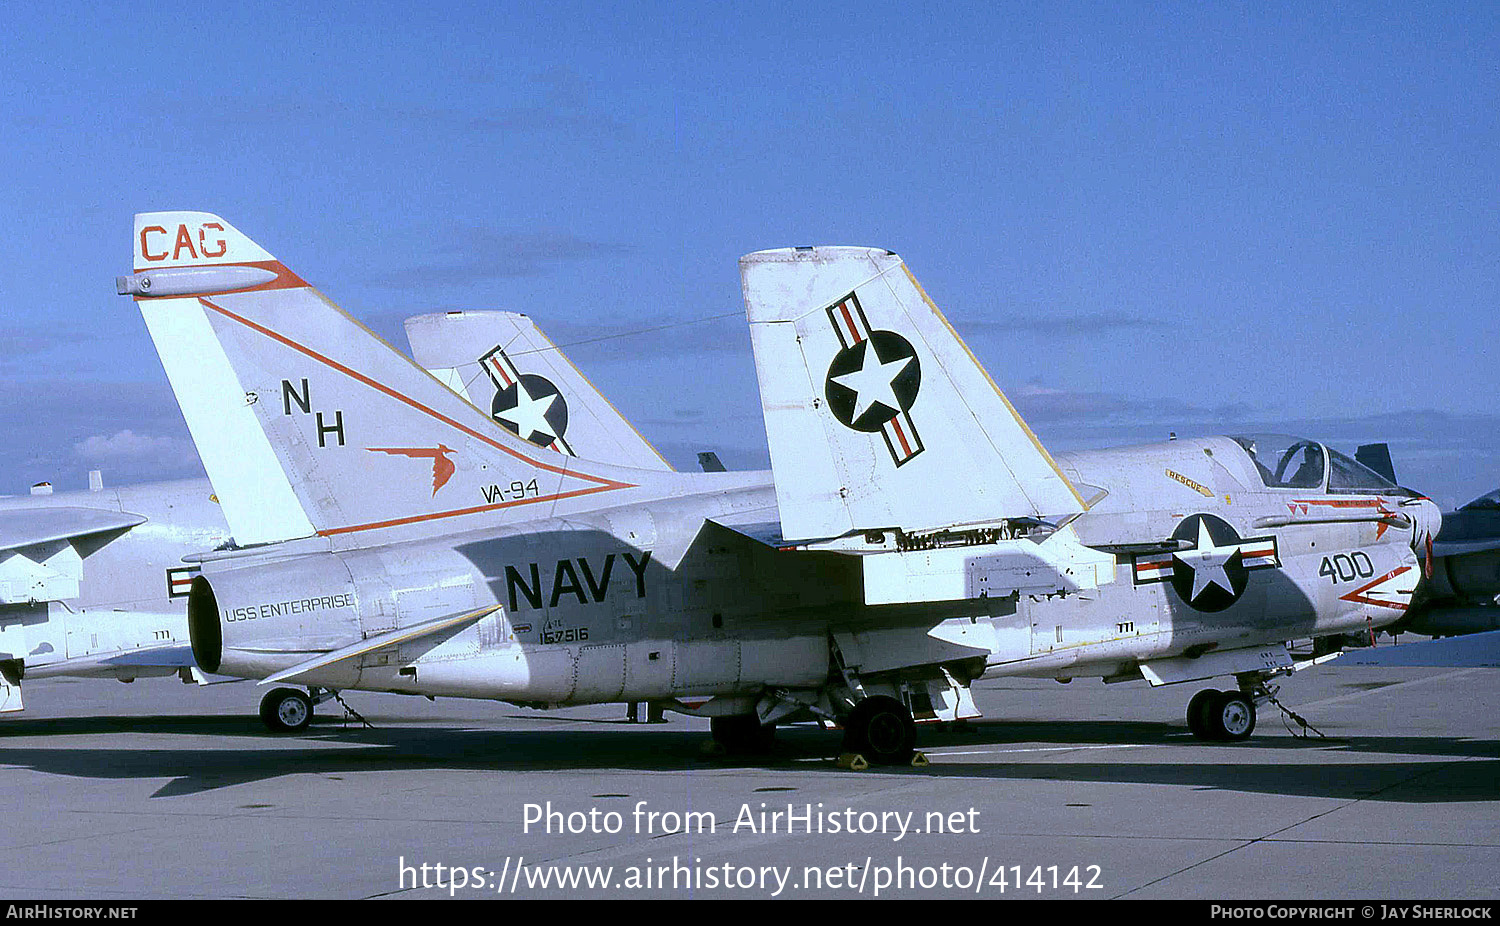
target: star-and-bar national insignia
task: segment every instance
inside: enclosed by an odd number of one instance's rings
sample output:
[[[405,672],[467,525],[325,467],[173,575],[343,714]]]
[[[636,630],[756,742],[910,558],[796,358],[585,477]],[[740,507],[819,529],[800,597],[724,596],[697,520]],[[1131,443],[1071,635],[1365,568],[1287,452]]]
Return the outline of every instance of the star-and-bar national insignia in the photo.
[[[897,332],[871,329],[856,295],[852,293],[825,309],[842,346],[828,367],[824,395],[835,418],[850,429],[881,434],[896,466],[902,466],[924,450],[923,444],[909,412],[920,388],[920,363],[912,344]]]
[[[1241,598],[1248,583],[1248,574],[1251,570],[1280,567],[1276,536],[1242,539],[1226,521],[1211,514],[1197,514],[1184,519],[1173,532],[1171,539],[1190,542],[1193,547],[1172,553],[1141,554],[1134,558],[1133,570],[1135,586],[1156,582],[1170,582],[1183,601],[1196,610],[1211,612],[1225,610]]]
[[[491,405],[491,415],[498,423],[532,443],[570,455],[577,456],[564,437],[568,422],[567,402],[554,384],[541,375],[520,373],[502,348],[497,346],[480,358],[479,363],[494,384],[495,392]]]

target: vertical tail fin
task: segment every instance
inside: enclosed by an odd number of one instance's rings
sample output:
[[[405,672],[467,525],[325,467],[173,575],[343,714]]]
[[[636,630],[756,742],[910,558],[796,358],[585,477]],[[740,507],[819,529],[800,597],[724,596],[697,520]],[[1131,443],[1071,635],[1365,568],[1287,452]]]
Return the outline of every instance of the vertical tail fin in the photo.
[[[135,296],[237,543],[244,545],[318,534],[328,536],[440,521],[474,515],[536,517],[562,500],[629,489],[632,472],[558,456],[498,430],[487,417],[360,325],[224,220],[208,213],[176,212],[137,215],[135,223],[136,275],[120,279],[119,292]]]
[[[1031,516],[1049,518],[1079,513],[1086,505],[896,254],[874,248],[821,247],[761,251],[741,258],[741,271],[784,536],[793,541],[884,528],[924,531]]]
[[[643,469],[672,470],[656,450],[526,315],[500,311],[462,311],[422,315],[407,319],[405,326],[414,359],[513,433],[561,453]]]

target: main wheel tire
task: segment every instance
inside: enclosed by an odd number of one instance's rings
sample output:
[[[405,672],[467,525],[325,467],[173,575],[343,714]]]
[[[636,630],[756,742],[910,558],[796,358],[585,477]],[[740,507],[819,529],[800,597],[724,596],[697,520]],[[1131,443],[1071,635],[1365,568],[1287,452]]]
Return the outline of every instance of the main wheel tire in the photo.
[[[1209,717],[1213,734],[1216,739],[1228,741],[1241,741],[1247,739],[1254,730],[1256,722],[1256,710],[1253,700],[1237,690],[1223,693],[1212,702],[1212,707]]]
[[[775,725],[762,725],[755,714],[711,717],[711,732],[714,740],[730,754],[762,754],[770,751],[774,743]]]
[[[1208,714],[1216,698],[1220,697],[1224,693],[1214,689],[1205,689],[1195,694],[1189,703],[1186,713],[1187,722],[1190,732],[1195,736],[1201,739],[1214,739]]]
[[[845,720],[845,745],[850,751],[861,753],[873,764],[893,765],[910,762],[914,752],[916,733],[915,724],[910,713],[900,701],[888,696],[878,695],[861,700]]]
[[[289,688],[278,688],[271,691],[262,699],[259,712],[261,720],[272,732],[285,733],[299,732],[307,728],[313,717],[313,705],[311,699],[300,690]]]

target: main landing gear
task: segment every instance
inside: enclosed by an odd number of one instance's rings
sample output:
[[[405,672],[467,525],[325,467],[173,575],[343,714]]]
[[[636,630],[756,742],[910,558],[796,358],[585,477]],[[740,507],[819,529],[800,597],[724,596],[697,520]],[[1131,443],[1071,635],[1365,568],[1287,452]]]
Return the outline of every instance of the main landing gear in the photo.
[[[258,713],[262,721],[273,733],[300,733],[309,726],[313,717],[315,705],[338,697],[336,692],[314,687],[305,692],[294,688],[277,688],[264,695]]]
[[[862,754],[873,764],[890,765],[908,764],[913,760],[916,735],[916,727],[910,711],[896,698],[884,695],[874,695],[860,700],[843,722],[845,733],[844,745],[848,752]]]

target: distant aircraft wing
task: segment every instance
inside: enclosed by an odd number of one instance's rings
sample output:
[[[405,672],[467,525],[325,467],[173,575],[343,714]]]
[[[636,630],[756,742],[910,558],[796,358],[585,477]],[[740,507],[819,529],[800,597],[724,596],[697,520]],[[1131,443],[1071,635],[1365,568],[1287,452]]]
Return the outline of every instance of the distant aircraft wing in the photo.
[[[132,513],[100,509],[68,507],[42,507],[0,510],[0,551],[27,547],[130,528],[145,522],[147,518]]]
[[[459,311],[415,316],[404,322],[413,359],[504,427],[537,444],[568,454],[635,468],[669,471],[673,468],[549,338],[525,314],[497,311]]]
[[[1434,555],[1441,557],[1451,557],[1500,550],[1500,537],[1488,537],[1484,538],[1472,538],[1460,540],[1435,540],[1433,546]]]
[[[146,521],[144,516],[113,510],[70,507],[37,507],[0,510],[0,604],[19,604],[38,601],[68,600],[79,596],[82,577],[82,557],[72,542],[80,538],[128,529]]]
[[[1500,630],[1442,639],[1345,651],[1337,665],[1372,667],[1409,667],[1500,668]]]
[[[292,680],[305,673],[388,647],[415,641],[424,637],[460,627],[477,621],[499,609],[501,605],[493,605],[476,611],[444,617],[397,629],[365,639],[310,659],[263,679],[259,684],[264,685]]]

